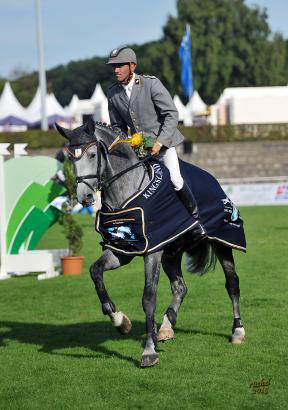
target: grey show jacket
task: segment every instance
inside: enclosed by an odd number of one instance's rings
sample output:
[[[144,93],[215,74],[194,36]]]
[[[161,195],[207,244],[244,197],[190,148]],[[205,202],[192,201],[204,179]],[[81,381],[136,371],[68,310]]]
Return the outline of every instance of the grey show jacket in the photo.
[[[170,148],[182,142],[184,138],[177,128],[178,122],[178,112],[168,91],[164,86],[159,79],[153,76],[148,76],[135,74],[135,78],[130,99],[129,101],[124,88],[121,84],[115,83],[109,88],[107,96],[108,98],[108,106],[111,125],[119,129],[126,134],[130,128],[132,134],[136,132],[143,132],[148,135],[154,137],[166,147]]]

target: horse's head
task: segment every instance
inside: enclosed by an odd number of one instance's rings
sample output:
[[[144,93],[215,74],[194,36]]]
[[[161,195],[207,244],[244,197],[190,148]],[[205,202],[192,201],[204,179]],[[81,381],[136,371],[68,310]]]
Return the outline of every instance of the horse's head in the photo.
[[[76,176],[77,186],[77,200],[84,206],[88,206],[95,202],[96,198],[96,191],[100,188],[101,182],[101,176],[105,165],[103,161],[101,161],[101,144],[99,136],[96,135],[95,130],[95,123],[91,118],[87,123],[73,130],[66,129],[55,123],[55,125],[59,133],[69,141],[65,147],[70,159],[73,163]]]

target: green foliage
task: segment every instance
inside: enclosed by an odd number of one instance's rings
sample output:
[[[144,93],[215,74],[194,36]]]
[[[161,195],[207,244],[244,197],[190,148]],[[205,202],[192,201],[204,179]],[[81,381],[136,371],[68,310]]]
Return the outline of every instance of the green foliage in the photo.
[[[181,133],[184,135],[185,139],[195,142],[223,142],[244,141],[283,140],[288,140],[288,124],[248,124],[246,125],[227,125],[214,127],[207,125],[203,126],[191,127],[180,125],[178,127]],[[12,132],[0,133],[0,142],[21,143],[27,143],[29,149],[48,148],[60,148],[63,144],[63,137],[53,129],[46,132],[39,130],[30,130],[22,133],[16,132]]]
[[[63,229],[64,234],[68,242],[69,256],[74,256],[81,250],[83,243],[82,244],[83,231],[81,225],[77,221],[76,217],[72,214],[72,210],[75,205],[77,201],[76,192],[77,185],[71,161],[67,158],[65,158],[63,168],[63,172],[65,179],[65,186],[67,190],[68,201],[62,205],[62,212],[60,215],[58,220]]]
[[[33,149],[44,148],[61,147],[63,144],[63,137],[54,129],[50,129],[45,132],[39,129],[30,130],[23,132],[0,132],[0,142],[21,143],[27,143],[29,148]]]
[[[186,127],[182,125],[178,126],[180,132],[184,135],[185,139],[194,142],[225,142],[248,141],[258,141],[281,140],[288,140],[288,124],[243,124],[241,125],[235,125],[211,126],[207,125],[194,127]]]
[[[166,40],[170,39],[175,47],[175,55],[183,35],[185,24],[189,22],[191,29],[192,55],[194,82],[194,88],[198,90],[202,98],[208,103],[215,103],[223,89],[227,87],[240,86],[283,85],[287,83],[287,66],[285,62],[286,51],[284,39],[279,34],[274,38],[270,39],[270,29],[267,22],[267,13],[256,6],[249,8],[243,0],[206,0],[204,8],[202,0],[178,0],[177,4],[178,10],[178,17],[170,17],[164,31]],[[174,85],[174,92],[182,95],[179,80]],[[180,65],[175,65],[175,71],[180,79]]]

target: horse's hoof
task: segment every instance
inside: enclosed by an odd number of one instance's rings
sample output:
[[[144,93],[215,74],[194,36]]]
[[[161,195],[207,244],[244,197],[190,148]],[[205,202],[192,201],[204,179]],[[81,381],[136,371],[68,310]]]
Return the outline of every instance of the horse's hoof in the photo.
[[[168,340],[170,340],[174,338],[174,333],[173,329],[160,329],[158,334],[157,337],[158,342],[164,342]]]
[[[121,325],[116,327],[120,334],[124,335],[128,334],[131,330],[132,326],[132,324],[129,318],[124,314],[123,315]]]
[[[143,355],[141,359],[140,368],[144,368],[153,366],[159,363],[159,357],[157,353],[152,353],[154,354]]]
[[[231,337],[230,342],[233,344],[243,344],[245,341],[245,332],[244,328],[236,328],[233,333]]]

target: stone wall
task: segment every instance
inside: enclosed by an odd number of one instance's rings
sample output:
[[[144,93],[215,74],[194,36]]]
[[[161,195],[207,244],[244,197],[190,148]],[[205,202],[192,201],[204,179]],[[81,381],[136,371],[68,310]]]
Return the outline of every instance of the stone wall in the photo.
[[[179,146],[177,149],[179,157],[188,162],[191,162],[213,174],[216,178],[261,177],[288,176],[288,141],[282,141],[258,142],[216,143],[201,143],[193,144],[193,154],[184,154],[183,146]]]
[[[216,143],[201,143],[193,144],[193,154],[184,154],[184,144],[177,147],[179,157],[188,162],[190,162],[208,171],[218,178],[256,177],[279,176],[288,176],[288,141],[282,141],[258,142]],[[55,156],[57,149],[28,150],[30,155],[44,155]]]

